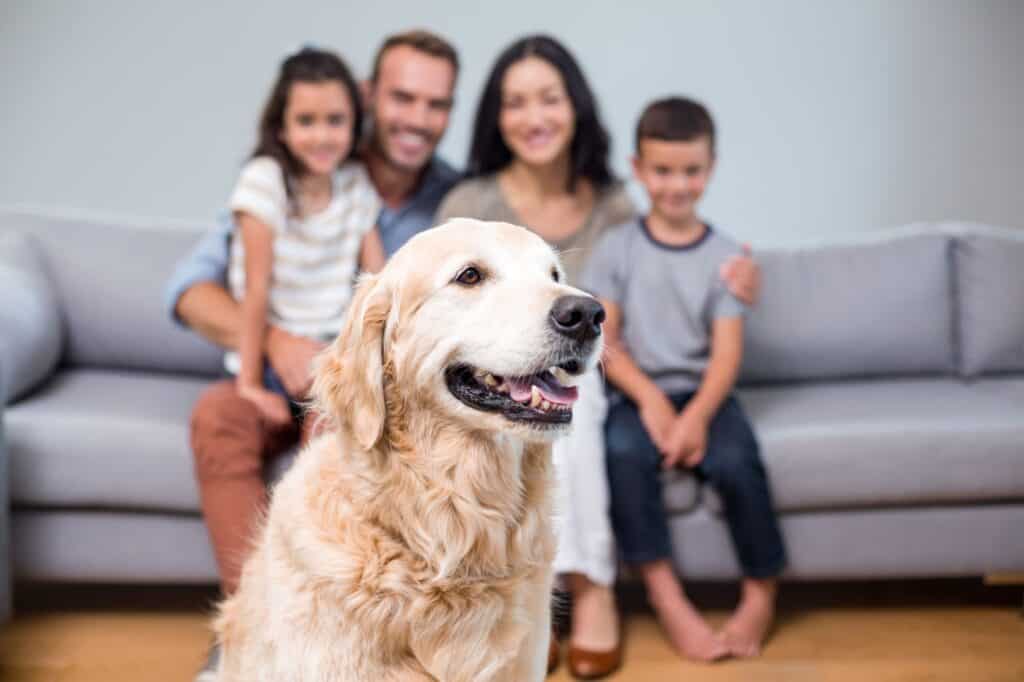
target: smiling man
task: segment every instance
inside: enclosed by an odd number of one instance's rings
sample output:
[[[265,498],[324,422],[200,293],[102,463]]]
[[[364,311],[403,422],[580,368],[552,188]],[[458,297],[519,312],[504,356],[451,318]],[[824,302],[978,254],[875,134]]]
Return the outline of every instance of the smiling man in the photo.
[[[366,105],[372,120],[360,153],[383,204],[377,225],[388,257],[412,236],[432,226],[439,203],[458,179],[458,173],[434,153],[448,125],[459,64],[456,52],[447,41],[429,32],[416,30],[387,37],[376,55],[371,79],[363,86]],[[266,423],[248,401],[240,397],[233,379],[213,383],[200,397],[192,411],[191,438],[202,511],[212,543],[225,596],[229,596],[237,586],[256,520],[266,506],[267,492],[261,475],[265,460],[297,443],[301,425],[297,419],[285,429]],[[231,220],[226,220],[208,234],[179,265],[166,288],[165,304],[172,317],[223,348],[237,349],[242,319],[240,306],[225,288]],[[324,347],[320,342],[292,335],[271,325],[266,332],[267,357],[289,395],[306,395],[310,387],[312,358]],[[213,681],[219,654],[215,647],[195,682]]]
[[[448,126],[459,64],[456,51],[443,39],[424,31],[412,31],[393,36],[385,40],[375,59],[372,76],[366,87],[366,100],[374,122],[363,153],[363,159],[384,206],[378,222],[386,253],[390,255],[415,234],[430,226],[440,202],[458,178],[458,174],[434,153]]]

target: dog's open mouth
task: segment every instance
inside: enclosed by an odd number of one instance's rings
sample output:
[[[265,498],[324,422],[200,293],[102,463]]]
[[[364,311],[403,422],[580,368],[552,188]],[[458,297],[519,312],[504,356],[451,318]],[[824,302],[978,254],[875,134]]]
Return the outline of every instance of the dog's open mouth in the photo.
[[[524,376],[501,376],[467,365],[457,365],[446,370],[446,382],[451,394],[468,406],[482,411],[499,412],[511,421],[532,422],[540,424],[562,424],[572,422],[572,407],[579,395],[574,385],[583,367],[576,359],[564,363],[550,367],[538,373]]]

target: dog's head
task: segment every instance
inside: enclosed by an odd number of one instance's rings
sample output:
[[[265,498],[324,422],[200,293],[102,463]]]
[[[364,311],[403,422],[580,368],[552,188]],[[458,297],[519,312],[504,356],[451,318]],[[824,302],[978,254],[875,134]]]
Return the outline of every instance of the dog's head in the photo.
[[[603,309],[595,299],[565,284],[563,270],[553,249],[529,230],[509,224],[458,219],[415,236],[391,258],[381,274],[361,278],[343,331],[321,359],[313,392],[319,410],[335,419],[367,450],[375,448],[389,427],[402,428],[403,423],[429,410],[431,418],[458,422],[470,431],[510,432],[527,440],[547,440],[569,427],[578,377],[595,365],[601,353]]]

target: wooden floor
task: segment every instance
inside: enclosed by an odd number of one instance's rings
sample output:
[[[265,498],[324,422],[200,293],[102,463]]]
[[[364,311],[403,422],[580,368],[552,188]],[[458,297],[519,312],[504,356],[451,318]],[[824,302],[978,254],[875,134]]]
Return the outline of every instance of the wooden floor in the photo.
[[[624,587],[628,648],[626,665],[614,679],[653,682],[688,680],[763,682],[1024,682],[1024,628],[1020,587],[983,587],[979,581],[934,581],[905,583],[783,585],[780,622],[761,659],[704,666],[682,662],[668,649],[651,615],[634,589]],[[14,622],[0,629],[0,679],[4,682],[190,682],[209,641],[206,616],[213,591],[195,588],[137,588],[21,586],[16,590],[18,612]],[[735,594],[731,588],[702,584],[690,590],[698,604],[707,608],[712,620],[724,620]],[[549,680],[557,682],[571,680],[563,665]]]

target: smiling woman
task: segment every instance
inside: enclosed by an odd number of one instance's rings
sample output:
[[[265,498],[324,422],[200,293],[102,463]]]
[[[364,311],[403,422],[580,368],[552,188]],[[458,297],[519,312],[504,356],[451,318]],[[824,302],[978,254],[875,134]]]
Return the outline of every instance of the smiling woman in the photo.
[[[609,229],[633,218],[635,210],[622,184],[613,177],[608,166],[609,138],[600,120],[595,99],[575,59],[561,43],[547,36],[531,36],[513,43],[497,58],[480,99],[467,168],[471,177],[448,194],[439,211],[438,221],[461,216],[526,225],[559,251],[569,284],[573,286],[597,240]],[[553,454],[559,485],[556,569],[574,594],[570,662],[574,674],[593,676],[609,672],[620,664],[617,615],[610,586],[614,578],[614,548],[608,513],[608,486],[605,474],[602,422],[607,408],[599,374],[595,370],[579,377],[571,435],[555,443]],[[494,377],[495,386],[480,385],[469,372],[471,393],[498,407],[510,402],[526,415],[560,400],[561,392],[542,373],[529,378]],[[557,662],[557,649],[552,650],[551,663]],[[493,389],[488,395],[480,387]]]

